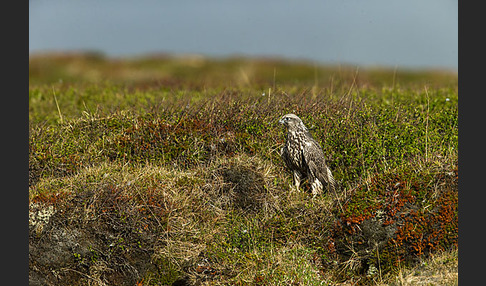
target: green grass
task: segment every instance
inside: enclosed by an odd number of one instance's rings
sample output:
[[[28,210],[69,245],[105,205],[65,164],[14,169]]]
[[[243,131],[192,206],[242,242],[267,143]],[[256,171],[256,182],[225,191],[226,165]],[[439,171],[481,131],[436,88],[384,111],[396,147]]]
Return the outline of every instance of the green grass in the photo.
[[[178,282],[214,285],[324,285],[340,283],[401,283],[409,278],[408,272],[430,256],[437,258],[443,252],[457,260],[457,234],[457,186],[458,108],[457,75],[439,71],[411,71],[318,66],[306,63],[261,59],[212,59],[160,57],[114,60],[94,54],[31,57],[29,69],[29,184],[31,217],[40,216],[42,206],[54,206],[55,214],[30,227],[30,243],[48,248],[45,238],[63,229],[85,241],[76,251],[66,249],[72,258],[56,266],[44,265],[32,254],[31,264],[40,272],[57,266],[59,282],[72,283],[167,285]],[[298,192],[290,187],[291,178],[278,154],[285,137],[284,131],[277,122],[279,117],[290,112],[298,114],[323,148],[328,163],[339,185],[339,193],[329,193],[313,198],[305,188]],[[457,283],[457,276],[448,275],[456,278],[443,283]]]

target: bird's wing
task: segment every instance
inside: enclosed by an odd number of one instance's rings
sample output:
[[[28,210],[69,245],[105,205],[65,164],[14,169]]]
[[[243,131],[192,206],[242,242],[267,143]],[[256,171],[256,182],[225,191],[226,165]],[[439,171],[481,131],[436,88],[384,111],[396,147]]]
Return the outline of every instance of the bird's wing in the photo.
[[[305,144],[305,147],[303,151],[303,157],[309,169],[314,175],[318,179],[322,182],[323,181],[330,185],[333,189],[334,187],[335,181],[330,170],[327,166],[325,160],[324,154],[321,148],[316,141],[312,139],[308,139]]]
[[[286,147],[282,147],[281,152],[281,157],[283,160],[285,164],[288,168],[292,168],[291,160],[287,149]]]

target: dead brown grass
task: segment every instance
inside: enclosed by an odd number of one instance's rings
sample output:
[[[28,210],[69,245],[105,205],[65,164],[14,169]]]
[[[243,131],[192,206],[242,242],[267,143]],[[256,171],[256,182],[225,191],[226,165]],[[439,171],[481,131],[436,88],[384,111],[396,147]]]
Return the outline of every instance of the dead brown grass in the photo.
[[[422,261],[415,267],[407,269],[400,269],[396,275],[396,276],[387,278],[385,283],[381,282],[376,285],[398,285],[402,286],[409,285],[443,285],[445,286],[458,285],[458,249],[435,253]]]

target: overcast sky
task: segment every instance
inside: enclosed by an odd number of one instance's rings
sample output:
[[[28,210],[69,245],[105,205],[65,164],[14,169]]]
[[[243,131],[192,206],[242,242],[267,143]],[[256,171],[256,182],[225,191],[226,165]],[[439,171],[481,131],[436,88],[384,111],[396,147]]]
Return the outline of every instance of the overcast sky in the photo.
[[[350,64],[362,66],[384,66],[404,68],[443,68],[458,70],[458,0],[452,0],[291,0],[242,1],[218,0],[146,0],[142,1],[124,0],[86,0],[80,1],[36,0],[29,2],[29,53],[49,51],[71,51],[88,50],[101,52],[108,56],[137,56],[156,52],[201,54],[214,57],[235,55],[258,56],[277,56],[292,59],[304,59],[326,64]]]

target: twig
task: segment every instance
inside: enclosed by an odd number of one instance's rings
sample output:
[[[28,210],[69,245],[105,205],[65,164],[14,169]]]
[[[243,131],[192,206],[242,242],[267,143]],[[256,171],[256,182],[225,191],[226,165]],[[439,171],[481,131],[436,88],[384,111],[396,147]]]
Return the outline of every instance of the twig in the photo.
[[[346,97],[349,97],[353,89],[356,85],[356,81],[358,74],[359,70],[359,66],[358,68],[357,66],[355,74],[353,77],[353,80],[351,85],[349,89],[347,95],[346,93]],[[352,98],[349,102],[349,104],[347,118],[349,118],[351,112],[352,106],[352,102],[353,104]],[[358,93],[359,95],[359,90]]]
[[[60,108],[58,104],[57,98],[55,92],[54,87],[52,87],[54,97],[56,105],[60,118],[61,124],[63,124],[63,118],[61,113]]]
[[[74,269],[68,268],[62,268],[59,270],[63,271],[68,272],[66,271],[71,271],[76,273],[87,278],[98,282],[103,282],[99,280],[101,279],[94,278],[91,276],[87,274],[81,272]]]
[[[356,69],[356,71],[353,77],[353,80],[349,90],[348,91],[347,96],[349,96],[350,95],[352,90],[355,86],[356,85],[356,81],[359,71],[359,65]]]
[[[381,268],[380,257],[379,252],[378,245],[379,244],[375,243],[378,261],[378,268],[379,272],[380,282],[382,282],[382,273]]]

